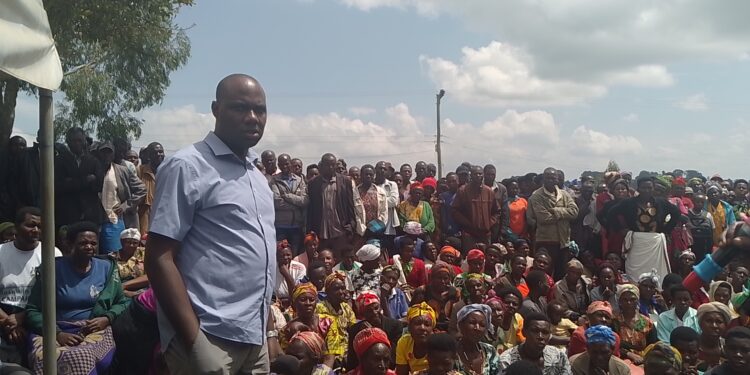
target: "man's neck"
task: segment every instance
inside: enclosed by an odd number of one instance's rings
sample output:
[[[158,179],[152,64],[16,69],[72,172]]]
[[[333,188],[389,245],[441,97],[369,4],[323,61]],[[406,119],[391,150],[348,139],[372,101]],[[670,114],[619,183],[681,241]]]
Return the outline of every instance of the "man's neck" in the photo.
[[[375,183],[379,185],[383,184],[386,180],[387,179],[384,177],[379,178],[377,176],[374,181]]]
[[[683,319],[689,310],[689,309],[690,308],[686,309],[681,313],[676,309],[675,310],[675,314],[680,320],[684,320]]]
[[[27,241],[17,238],[14,242],[14,246],[18,249],[22,251],[30,251],[35,250],[37,246],[38,248],[39,242],[38,240]]]
[[[544,185],[544,189],[546,192],[555,194],[557,191],[557,186],[553,186],[551,189],[545,186]]]
[[[526,346],[525,344],[521,344],[521,345],[519,349],[519,353],[520,353],[522,358],[527,359],[534,361],[538,360],[542,355],[544,353],[540,352],[539,353],[535,352],[530,352]]]

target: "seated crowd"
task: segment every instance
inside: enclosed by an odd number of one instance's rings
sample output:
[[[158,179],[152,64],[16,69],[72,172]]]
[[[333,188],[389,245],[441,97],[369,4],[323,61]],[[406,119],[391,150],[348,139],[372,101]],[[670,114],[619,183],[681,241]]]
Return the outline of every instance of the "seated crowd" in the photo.
[[[423,162],[402,165],[398,172],[387,161],[348,169],[344,161],[328,153],[303,173],[302,161],[266,150],[258,160],[275,198],[278,270],[271,314],[282,353],[270,353],[272,372],[285,375],[482,374],[750,374],[750,287],[746,263],[732,262],[710,282],[695,290],[682,285],[696,263],[726,244],[726,232],[736,222],[748,222],[747,181],[687,180],[677,174],[631,180],[629,174],[609,170],[600,182],[587,175],[567,184],[561,171],[553,169],[496,182],[496,167],[465,164],[438,180],[434,166]],[[75,172],[81,181],[57,178],[67,195],[78,189],[80,199],[94,191],[94,203],[79,199],[81,207],[58,226],[55,266],[57,337],[42,337],[41,250],[40,239],[42,212],[31,206],[17,208],[14,222],[0,223],[0,374],[42,373],[42,347],[44,339],[54,339],[58,346],[58,370],[64,374],[168,374],[161,358],[155,299],[143,266],[149,207],[157,169],[164,156],[160,145],[154,144],[126,164],[123,159],[132,154],[129,145],[103,143],[84,148],[85,133],[77,130],[68,133],[69,168],[91,168],[91,174]],[[96,214],[88,217],[86,204],[97,204]]]

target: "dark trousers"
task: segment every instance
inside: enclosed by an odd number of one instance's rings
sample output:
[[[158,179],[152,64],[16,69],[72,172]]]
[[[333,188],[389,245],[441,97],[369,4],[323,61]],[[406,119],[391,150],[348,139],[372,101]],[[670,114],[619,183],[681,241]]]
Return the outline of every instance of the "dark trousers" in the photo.
[[[303,237],[301,228],[276,228],[276,241],[286,240],[288,241],[293,250],[293,254],[296,256],[304,252],[303,243]]]

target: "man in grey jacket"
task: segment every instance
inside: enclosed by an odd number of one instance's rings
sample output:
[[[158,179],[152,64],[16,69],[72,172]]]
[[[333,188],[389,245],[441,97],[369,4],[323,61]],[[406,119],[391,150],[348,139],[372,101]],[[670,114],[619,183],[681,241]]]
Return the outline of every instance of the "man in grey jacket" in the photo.
[[[278,241],[286,239],[294,249],[295,255],[303,252],[302,243],[303,233],[303,229],[305,222],[305,210],[308,204],[307,188],[304,180],[292,172],[291,157],[287,154],[282,154],[278,156],[277,162],[280,173],[270,177],[269,184],[273,193],[274,199],[276,236]]]

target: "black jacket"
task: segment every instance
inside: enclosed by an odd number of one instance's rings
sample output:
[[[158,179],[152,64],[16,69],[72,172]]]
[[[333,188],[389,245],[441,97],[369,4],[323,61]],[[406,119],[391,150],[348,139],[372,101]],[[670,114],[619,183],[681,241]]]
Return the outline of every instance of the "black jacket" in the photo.
[[[341,225],[346,226],[348,225],[353,235],[354,232],[356,218],[354,207],[354,198],[353,185],[350,178],[341,174],[336,174],[336,188],[337,192],[336,199],[336,210],[338,214]],[[320,236],[323,210],[323,186],[327,183],[322,176],[318,176],[310,182],[308,189],[308,195],[309,201],[307,217],[307,221],[308,231],[314,231]]]

